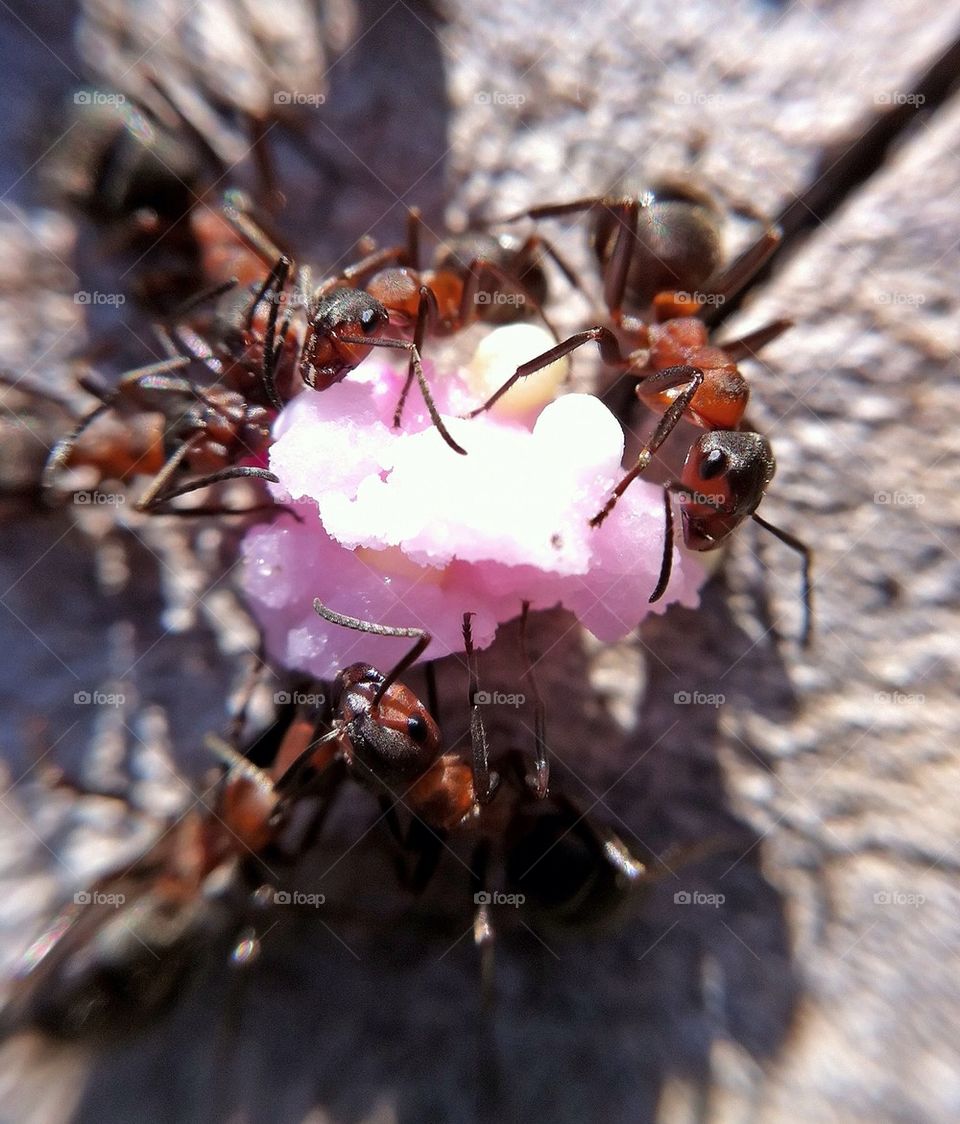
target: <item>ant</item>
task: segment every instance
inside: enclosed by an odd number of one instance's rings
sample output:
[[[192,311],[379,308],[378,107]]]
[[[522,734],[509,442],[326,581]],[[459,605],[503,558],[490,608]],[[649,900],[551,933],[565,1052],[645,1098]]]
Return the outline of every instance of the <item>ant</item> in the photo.
[[[237,754],[232,754],[211,807],[192,808],[168,827],[154,845],[133,864],[105,875],[61,910],[24,953],[1,1024],[4,1036],[29,1027],[61,1040],[105,1040],[143,1028],[172,1003],[203,952],[222,938],[238,933],[255,883],[245,868],[251,859],[258,859],[278,837],[277,801]],[[253,955],[246,941],[234,956]]]
[[[470,753],[444,749],[438,725],[423,701],[397,679],[429,646],[431,635],[421,628],[386,626],[339,614],[316,599],[313,608],[323,619],[364,633],[414,639],[413,646],[386,675],[367,663],[357,663],[339,672],[334,685],[334,718],[331,730],[308,745],[281,775],[274,765],[276,791],[309,792],[311,783],[305,773],[321,779],[338,762],[345,774],[378,795],[387,824],[401,849],[414,857],[414,870],[403,879],[415,892],[426,888],[444,851],[461,839],[473,848],[470,873],[475,905],[474,937],[482,953],[485,991],[491,980],[493,927],[488,874],[496,854],[508,891],[521,895],[544,922],[577,927],[599,922],[620,911],[638,889],[658,879],[614,833],[594,825],[572,800],[547,785],[543,704],[535,683],[524,639],[522,648],[537,707],[537,770],[529,776],[518,750],[499,755],[493,770],[484,727],[470,612],[464,613],[462,626],[468,671]],[[404,832],[397,809],[404,809],[411,819]],[[529,604],[524,602],[520,629],[525,634]],[[685,857],[704,849],[697,846],[683,851]]]
[[[750,517],[803,557],[804,646],[810,642],[812,613],[811,551],[801,541],[755,514],[776,469],[772,449],[763,436],[742,429],[750,388],[737,364],[792,326],[789,320],[777,320],[736,340],[712,345],[702,311],[706,303],[692,292],[702,283],[716,308],[747,285],[779,243],[779,231],[771,227],[724,272],[719,270],[719,211],[701,196],[680,190],[636,197],[599,197],[537,207],[507,219],[555,217],[579,211],[598,210],[594,245],[603,268],[605,300],[613,323],[626,342],[626,351],[612,328],[600,324],[581,331],[520,366],[489,399],[466,416],[472,418],[489,409],[514,383],[588,343],[596,342],[603,363],[637,380],[635,395],[661,418],[630,468],[614,487],[603,507],[590,520],[591,527],[601,527],[628,486],[643,473],[682,418],[708,431],[691,446],[680,481],[666,485],[665,562],[650,602],[661,598],[669,581],[673,520],[668,496],[675,494],[683,500],[682,527],[686,547],[701,551],[717,549],[743,520]],[[622,311],[625,298],[650,305],[653,319],[650,323]],[[665,279],[688,286],[690,291],[654,289]]]
[[[311,289],[308,270],[302,271],[298,283],[307,312],[307,326],[300,353],[299,374],[305,385],[321,391],[339,382],[365,359],[374,346],[405,351],[409,354],[408,374],[395,411],[394,426],[399,428],[405,403],[414,379],[418,383],[432,422],[447,445],[460,454],[467,453],[449,433],[439,414],[422,369],[422,348],[428,331],[439,338],[458,332],[476,321],[500,322],[542,312],[547,287],[541,260],[549,255],[574,284],[576,278],[548,242],[534,235],[522,240],[510,235],[468,235],[439,246],[432,270],[419,269],[421,214],[413,208],[408,213],[406,245],[374,251],[340,273]],[[288,260],[278,262],[274,287],[277,294],[284,288],[292,267]],[[268,332],[267,351],[270,356],[279,354]],[[263,377],[266,385],[274,383],[273,371]],[[280,399],[275,390],[268,391],[274,404]]]

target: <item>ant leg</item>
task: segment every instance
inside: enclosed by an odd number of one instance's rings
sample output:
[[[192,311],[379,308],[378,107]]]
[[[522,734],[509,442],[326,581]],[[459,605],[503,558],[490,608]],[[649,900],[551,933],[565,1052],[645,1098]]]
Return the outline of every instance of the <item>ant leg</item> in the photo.
[[[521,655],[526,668],[522,676],[529,680],[534,699],[534,730],[536,754],[536,766],[534,775],[526,777],[527,784],[531,787],[539,799],[544,799],[549,793],[549,762],[546,741],[546,718],[545,705],[539,690],[527,643],[527,628],[530,606],[530,602],[525,600],[522,605],[520,632],[520,643]]]
[[[246,209],[250,203],[243,194],[235,191],[228,191],[224,198],[222,209],[227,221],[243,243],[262,259],[265,265],[271,266],[281,258],[286,256],[272,240],[261,225],[250,217]]]
[[[576,271],[570,266],[551,242],[539,235],[529,235],[520,251],[521,257],[538,249],[542,250],[554,263],[559,269],[570,286],[583,293],[582,281]]]
[[[672,573],[672,564],[674,544],[674,520],[671,499],[671,491],[669,486],[664,486],[664,542],[660,573],[655,587],[647,602],[652,604],[661,599],[667,589]]]
[[[813,553],[811,548],[794,536],[770,523],[754,512],[752,518],[761,526],[767,530],[783,543],[801,555],[803,579],[803,624],[801,636],[801,645],[805,648],[809,647],[812,639],[813,611],[812,563]]]
[[[573,214],[592,210],[602,206],[614,205],[618,200],[605,196],[591,196],[563,203],[553,203],[536,206],[492,221],[489,225],[497,225],[510,223],[524,219],[558,218]]]
[[[703,290],[724,298],[723,302],[719,302],[715,308],[737,296],[759,271],[778,247],[782,239],[782,232],[779,226],[769,226],[757,240],[723,271],[708,281]]]
[[[731,341],[716,345],[729,354],[732,360],[736,362],[742,359],[753,357],[757,351],[792,327],[794,322],[788,319],[778,319],[746,335]]]
[[[268,298],[267,294],[275,289],[278,298],[285,285],[292,262],[290,258],[285,255],[281,255],[271,268],[262,284],[258,287],[244,322],[247,330],[251,330],[258,306],[266,299],[273,300],[272,296]]]
[[[173,489],[163,491],[162,486],[173,474],[182,462],[191,443],[187,441],[168,460],[149,489],[136,505],[136,510],[146,512],[181,496],[203,488],[232,479],[247,478],[260,479],[272,483],[279,483],[278,477],[267,470],[250,466],[239,466],[212,473]],[[193,509],[182,514],[245,514],[262,509],[271,510],[278,506],[272,503],[251,506],[244,509]],[[181,514],[179,510],[163,514]],[[162,483],[159,489],[153,486]]]
[[[499,781],[497,774],[490,771],[489,764],[489,751],[478,698],[479,690],[479,682],[476,653],[473,645],[471,624],[472,612],[464,612],[463,617],[462,628],[468,671],[468,704],[470,712],[471,758],[474,791],[479,804],[488,803],[496,791]]]
[[[602,326],[597,326],[574,334],[535,358],[519,366],[500,388],[481,405],[464,416],[469,420],[488,410],[518,381],[542,369],[587,343],[594,342],[598,344],[602,361],[610,367],[627,367],[630,361],[622,353],[616,338],[610,330]]]
[[[546,314],[542,306],[518,277],[504,270],[500,266],[486,258],[474,258],[469,264],[466,282],[463,287],[458,315],[461,323],[465,324],[475,317],[476,300],[483,271],[492,274],[501,285],[505,285],[514,290],[533,310],[542,320],[555,339],[559,341],[559,335],[555,327]]]
[[[112,402],[103,402],[83,417],[74,429],[55,444],[46,461],[41,474],[41,486],[43,490],[53,489],[57,474],[66,467],[74,447],[82,433],[96,420],[112,408]]]
[[[630,264],[636,248],[638,231],[639,201],[634,198],[623,200],[607,208],[617,225],[612,248],[604,267],[604,300],[614,322],[619,324],[622,314],[622,307]]]
[[[409,351],[415,375],[429,413],[432,422],[447,445],[454,451],[465,456],[467,452],[455,441],[446,428],[439,413],[423,372],[419,351],[411,341],[383,339],[372,340],[359,337],[337,336],[341,342],[369,347],[381,347]]]
[[[415,627],[404,628],[373,623],[357,618],[340,614],[325,606],[319,598],[315,598],[313,604],[315,611],[324,619],[334,624],[364,632],[382,636],[416,639],[414,645],[384,678],[373,699],[373,706],[377,707],[384,694],[403,672],[415,662],[431,642],[432,637],[430,633],[423,629]]]
[[[703,371],[696,367],[682,365],[661,370],[641,383],[639,388],[649,389],[658,393],[663,390],[669,389],[689,380],[688,385],[676,398],[662,416],[653,434],[641,450],[633,467],[616,485],[604,507],[590,521],[590,526],[599,527],[607,517],[629,485],[645,470],[653,456],[679,422],[688,405],[703,381]]]
[[[260,374],[261,384],[267,399],[273,407],[279,411],[284,407],[276,387],[276,370],[289,326],[289,312],[284,322],[279,341],[277,339],[277,323],[281,294],[289,273],[291,260],[284,256],[277,261],[276,282],[276,298],[271,300],[263,351],[263,360]]]
[[[421,285],[419,292],[418,314],[415,326],[413,342],[407,376],[398,401],[393,421],[394,428],[400,428],[402,414],[409,391],[416,376],[414,361],[414,355],[421,355],[429,316],[432,315],[435,322],[439,316],[439,311],[435,296],[429,287]]]

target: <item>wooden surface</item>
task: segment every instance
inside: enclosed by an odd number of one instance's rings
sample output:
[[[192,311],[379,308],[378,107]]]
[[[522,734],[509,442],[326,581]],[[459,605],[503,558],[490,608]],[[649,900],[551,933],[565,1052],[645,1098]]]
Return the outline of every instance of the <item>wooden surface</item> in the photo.
[[[960,1107],[958,956],[958,596],[955,381],[960,325],[955,289],[960,261],[960,104],[933,94],[867,176],[830,185],[842,203],[793,238],[769,280],[725,332],[789,315],[797,324],[753,365],[752,418],[773,440],[779,469],[763,513],[816,548],[816,642],[807,654],[797,649],[799,568],[791,553],[747,527],[697,612],[670,612],[613,653],[597,653],[561,615],[545,615],[536,631],[555,754],[576,793],[643,854],[724,833],[738,848],[666,878],[617,930],[545,945],[510,924],[497,952],[497,1001],[490,1025],[482,1020],[468,909],[454,869],[422,904],[367,898],[385,878],[374,847],[357,849],[340,891],[387,920],[288,920],[264,942],[263,958],[238,982],[217,958],[170,1018],[143,1039],[90,1060],[33,1045],[7,1046],[2,1079],[28,1101],[2,1119],[52,1121],[79,1098],[79,1120],[202,1120],[474,1120],[480,1084],[493,1119],[642,1121],[955,1120]],[[497,4],[450,4],[445,25],[425,6],[359,4],[355,28],[329,48],[324,106],[304,110],[314,156],[283,146],[291,202],[279,222],[301,253],[327,266],[367,231],[395,238],[407,203],[422,204],[431,226],[582,195],[669,172],[693,175],[729,206],[776,217],[840,160],[875,117],[909,103],[921,77],[956,36],[960,14],[949,5],[795,4]],[[225,701],[253,641],[233,585],[231,539],[151,521],[117,533],[111,510],[8,517],[1,564],[3,751],[13,781],[22,777],[38,744],[68,769],[130,756],[139,793],[161,802],[175,792],[165,761],[196,782],[203,770],[202,733],[223,725]],[[80,319],[73,293],[110,282],[110,262],[38,193],[41,123],[89,69],[72,46],[70,18],[19,5],[3,10],[4,152],[0,241],[4,365],[65,383],[70,352],[105,330],[137,357],[136,315]],[[53,799],[23,781],[4,797],[4,952],[9,964],[44,907],[140,836],[113,806]],[[491,688],[516,682],[513,628],[481,663]],[[101,689],[128,696],[115,714],[77,707],[74,693]],[[582,226],[555,229],[565,253],[592,277]],[[569,324],[590,316],[584,301],[558,286],[557,317]],[[362,799],[337,824],[343,839],[371,818]],[[460,694],[456,668],[440,672],[454,715]],[[677,704],[678,693],[723,696],[722,706]],[[676,893],[723,895],[721,905],[681,904]],[[756,228],[730,217],[731,249]],[[323,880],[336,848],[303,877]],[[157,58],[178,48],[174,32],[156,43]]]

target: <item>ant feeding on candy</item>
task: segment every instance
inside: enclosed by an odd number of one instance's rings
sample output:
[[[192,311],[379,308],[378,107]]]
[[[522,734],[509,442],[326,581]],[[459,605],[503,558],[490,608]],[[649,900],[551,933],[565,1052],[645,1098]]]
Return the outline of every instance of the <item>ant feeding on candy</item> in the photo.
[[[475,235],[449,240],[438,248],[432,270],[419,269],[421,220],[418,210],[409,211],[406,244],[373,251],[335,276],[313,286],[307,269],[299,271],[297,301],[305,306],[307,323],[299,358],[299,374],[305,385],[321,391],[341,381],[376,347],[405,351],[409,354],[408,374],[395,411],[394,426],[398,429],[409,390],[416,379],[432,422],[448,446],[460,454],[466,452],[449,433],[437,409],[422,369],[422,352],[426,336],[448,337],[477,321],[499,322],[543,315],[547,284],[541,261],[549,256],[574,284],[575,277],[550,244],[537,235],[522,239]],[[279,295],[291,273],[292,265],[287,259],[278,265],[274,291]],[[273,370],[263,377],[266,387],[275,382]],[[274,389],[268,391],[275,406],[280,398]],[[267,352],[272,354],[272,332],[267,335]]]
[[[613,327],[600,324],[581,331],[520,366],[487,401],[466,415],[473,418],[487,410],[518,381],[590,342],[597,343],[602,363],[636,380],[635,396],[661,418],[635,460],[589,523],[601,527],[629,485],[646,471],[652,459],[682,419],[708,431],[691,446],[680,481],[666,484],[665,562],[651,601],[661,598],[669,581],[673,522],[669,496],[675,493],[682,503],[682,529],[685,546],[700,551],[717,549],[743,520],[750,517],[803,557],[804,645],[809,642],[812,624],[811,551],[801,541],[755,514],[776,469],[771,446],[764,436],[742,429],[750,388],[738,365],[792,326],[789,320],[777,320],[735,340],[712,344],[707,323],[711,313],[746,287],[779,244],[779,230],[770,226],[734,263],[721,270],[719,210],[703,196],[679,188],[642,195],[596,197],[536,207],[503,220],[554,218],[580,212],[595,212],[594,247],[602,270],[605,300]],[[622,311],[626,302],[650,310],[650,322]],[[665,281],[684,288],[659,289]]]
[[[330,623],[378,636],[410,638],[415,643],[385,675],[368,663],[356,663],[340,671],[334,685],[332,729],[306,746],[281,774],[279,759],[272,769],[277,792],[310,793],[313,783],[322,783],[334,767],[376,795],[396,848],[400,881],[414,893],[423,892],[432,879],[445,852],[465,846],[474,913],[473,933],[482,958],[485,995],[492,981],[493,907],[507,894],[534,924],[575,928],[600,923],[620,913],[637,891],[663,877],[650,871],[613,832],[592,822],[586,812],[549,782],[544,704],[537,687],[525,639],[530,604],[524,602],[521,619],[521,648],[535,703],[535,760],[532,772],[522,752],[513,748],[492,753],[487,738],[470,611],[463,614],[462,628],[468,679],[469,749],[446,749],[435,716],[398,677],[426,650],[432,637],[420,627],[397,628],[339,614],[316,599],[314,610]],[[677,850],[679,861],[688,862],[718,850],[716,841]]]

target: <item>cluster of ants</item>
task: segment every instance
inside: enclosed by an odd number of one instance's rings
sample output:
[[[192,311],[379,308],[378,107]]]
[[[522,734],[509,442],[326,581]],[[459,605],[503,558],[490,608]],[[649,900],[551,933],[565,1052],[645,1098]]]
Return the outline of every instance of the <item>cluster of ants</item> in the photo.
[[[337,793],[348,778],[377,796],[394,842],[412,860],[411,887],[426,885],[449,838],[465,839],[473,846],[472,881],[478,904],[474,932],[481,949],[491,948],[493,925],[486,888],[493,869],[502,885],[523,895],[531,910],[574,925],[607,915],[656,876],[612,833],[594,824],[551,783],[543,705],[527,658],[536,709],[533,761],[518,751],[491,753],[484,727],[469,612],[462,617],[468,674],[469,750],[444,750],[434,699],[427,706],[400,679],[429,646],[428,633],[346,617],[316,600],[316,612],[339,627],[415,641],[407,654],[385,674],[365,662],[353,664],[336,675],[331,714],[300,708],[290,715],[272,764],[262,769],[234,745],[215,738],[209,744],[224,768],[212,801],[180,819],[139,862],[100,881],[89,905],[69,905],[31,946],[5,1016],[9,1027],[33,1026],[61,1038],[97,1036],[148,1018],[175,995],[198,942],[210,938],[210,876],[228,867],[243,900],[231,914],[237,933],[268,861],[296,858],[315,841]],[[199,291],[156,329],[167,358],[124,374],[112,388],[82,379],[98,403],[55,444],[43,473],[42,488],[54,493],[65,470],[91,468],[100,484],[152,476],[136,507],[152,514],[236,514],[238,509],[215,504],[182,509],[171,502],[191,492],[237,478],[276,480],[259,462],[269,446],[272,420],[302,385],[320,392],[347,377],[376,347],[402,351],[409,367],[393,422],[399,428],[408,392],[417,382],[433,423],[454,455],[470,454],[450,436],[434,403],[421,359],[430,339],[455,334],[476,321],[547,316],[548,259],[578,288],[579,278],[542,234],[474,232],[441,244],[429,269],[421,266],[422,221],[411,210],[404,243],[381,249],[368,242],[354,263],[319,282],[279,244],[242,194],[230,190],[220,206],[184,205],[183,162],[174,176],[168,164],[120,119],[105,135],[91,177],[102,212],[132,238],[178,250],[197,266]],[[664,484],[664,556],[652,602],[662,596],[669,582],[674,535],[673,501],[679,500],[683,543],[698,552],[717,548],[750,517],[804,557],[804,641],[810,633],[810,552],[801,542],[756,514],[776,467],[768,440],[743,426],[749,387],[737,364],[790,326],[781,320],[731,342],[712,342],[710,312],[745,288],[778,244],[772,227],[729,267],[722,264],[719,211],[708,199],[686,189],[662,187],[635,195],[594,197],[541,206],[502,219],[503,224],[590,215],[606,310],[602,319],[527,361],[469,417],[487,411],[514,383],[593,341],[605,366],[636,381],[636,396],[660,421],[590,524],[599,527],[683,419],[700,428],[678,480]],[[123,906],[97,907],[97,900],[118,895]],[[521,639],[525,657],[528,604],[523,605]],[[205,185],[190,182],[190,198],[202,197]]]

